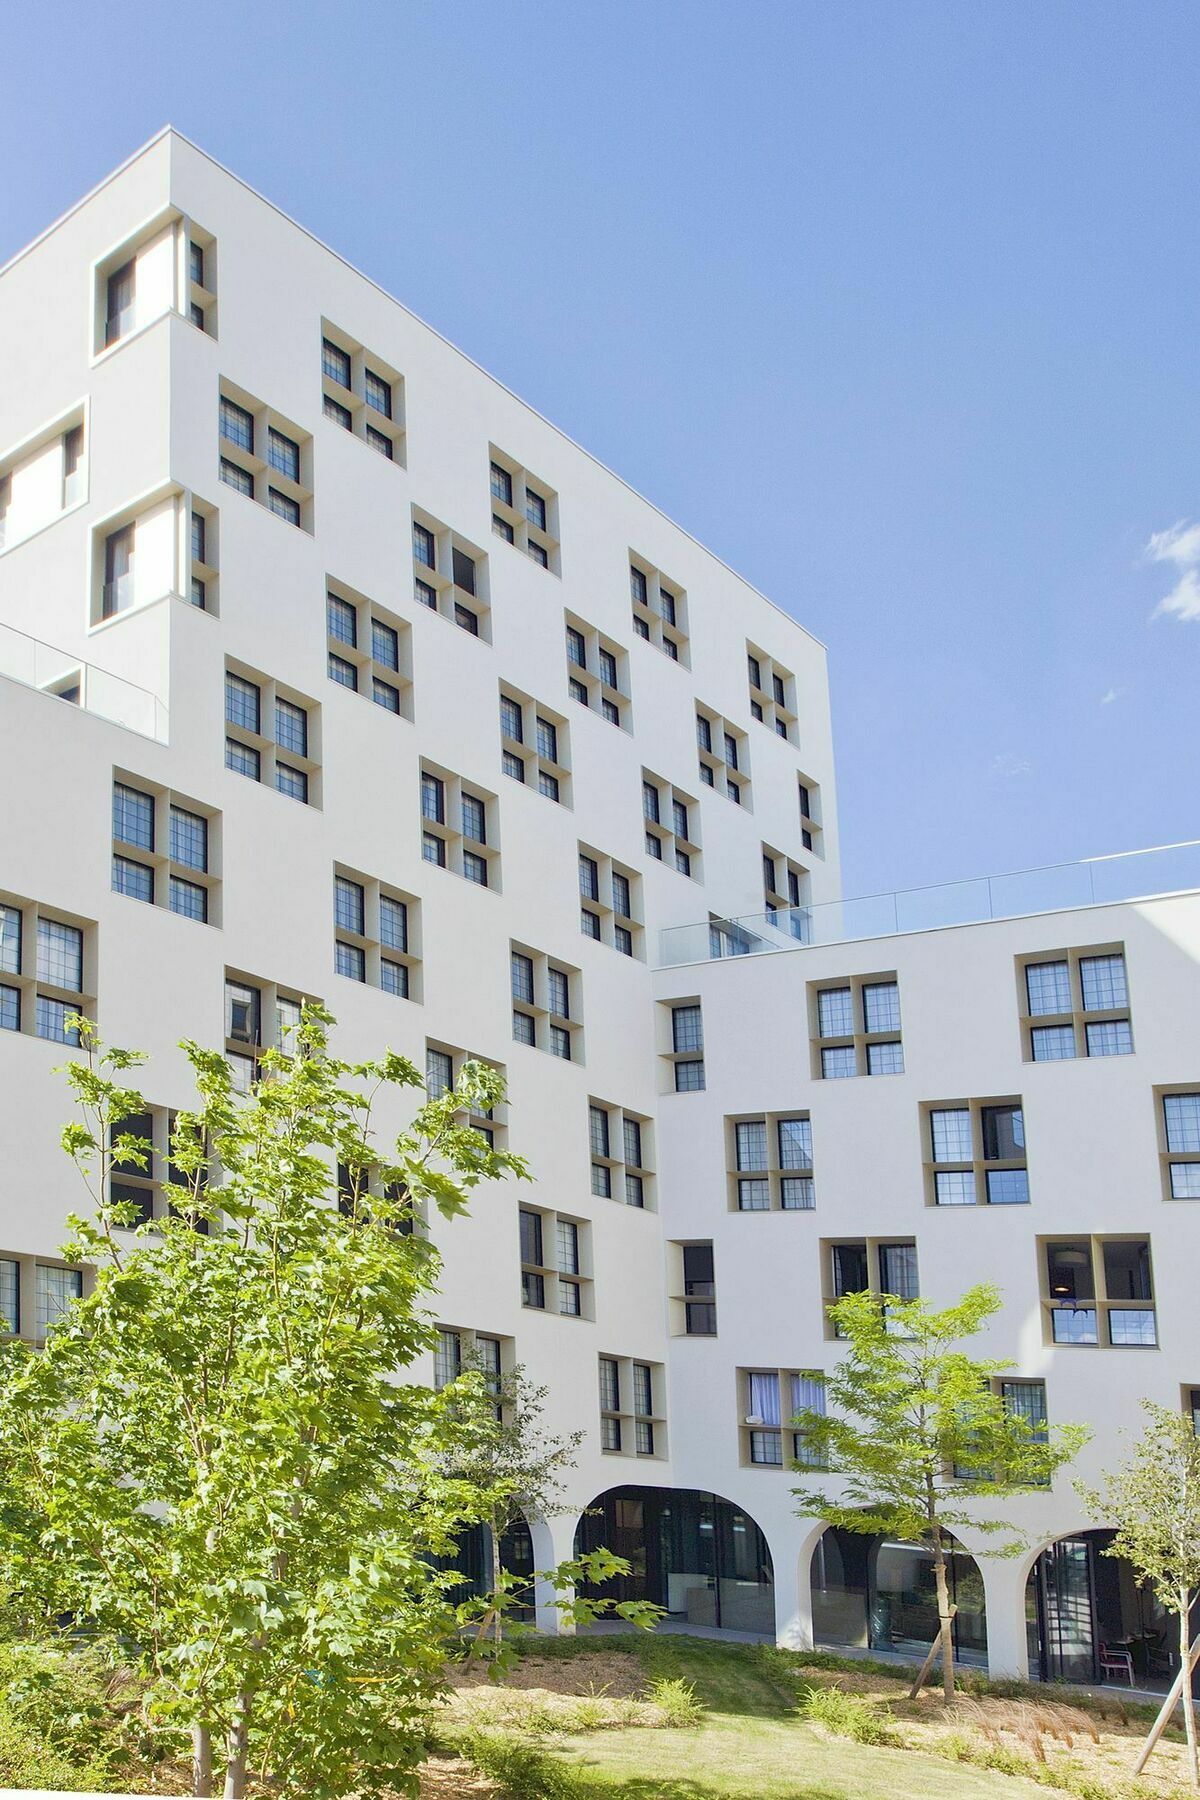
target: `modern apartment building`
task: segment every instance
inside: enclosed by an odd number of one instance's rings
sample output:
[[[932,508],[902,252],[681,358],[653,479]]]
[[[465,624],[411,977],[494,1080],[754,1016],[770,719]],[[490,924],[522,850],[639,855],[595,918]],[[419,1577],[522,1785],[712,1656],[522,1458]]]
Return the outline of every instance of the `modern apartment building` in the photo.
[[[541,1568],[590,1536],[632,1556],[629,1586],[691,1625],[906,1650],[928,1633],[929,1571],[913,1549],[844,1537],[796,1515],[791,1489],[807,1465],[792,1413],[820,1401],[836,1356],[826,1303],[852,1287],[948,1301],[985,1276],[1005,1292],[986,1350],[1014,1361],[1004,1393],[1031,1418],[1091,1423],[1082,1474],[1111,1463],[1143,1393],[1189,1409],[1200,1393],[1192,1199],[1200,1197],[1200,910],[1195,856],[1136,858],[900,902],[842,900],[824,650],[804,629],[367,279],[175,133],[165,131],[0,272],[0,741],[6,778],[0,852],[0,1092],[9,1175],[0,1196],[0,1298],[6,1318],[36,1340],[89,1278],[55,1254],[79,1192],[58,1145],[67,1014],[93,1014],[109,1040],[146,1049],[148,1174],[126,1184],[151,1218],[161,1207],[172,1111],[190,1098],[180,1038],[223,1044],[242,1083],[311,995],[331,1007],[346,1056],[393,1047],[417,1059],[435,1092],[472,1056],[504,1069],[508,1104],[478,1125],[532,1160],[535,1184],[480,1193],[469,1221],[428,1223],[446,1260],[430,1381],[452,1378],[468,1346],[549,1384],[551,1429],[587,1426],[568,1515],[530,1522],[510,1551]],[[1004,1671],[1095,1676],[1102,1642],[1139,1635],[1139,1676],[1161,1672],[1153,1605],[1109,1558],[1066,1477],[1013,1506],[1029,1550],[1015,1561],[962,1554],[957,1567],[960,1648]]]

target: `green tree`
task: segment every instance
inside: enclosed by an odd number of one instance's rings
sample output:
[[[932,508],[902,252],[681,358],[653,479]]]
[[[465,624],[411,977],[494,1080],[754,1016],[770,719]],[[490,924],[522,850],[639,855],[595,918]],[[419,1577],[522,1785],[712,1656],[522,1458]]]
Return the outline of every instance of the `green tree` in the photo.
[[[575,1466],[576,1453],[586,1434],[580,1430],[561,1437],[546,1432],[543,1419],[548,1389],[530,1382],[523,1364],[498,1373],[486,1368],[475,1354],[464,1359],[464,1375],[454,1407],[463,1429],[447,1461],[447,1469],[473,1492],[478,1520],[485,1526],[489,1538],[491,1587],[480,1610],[475,1635],[481,1643],[490,1636],[494,1652],[498,1651],[517,1590],[529,1585],[502,1567],[503,1541],[519,1521],[553,1516],[567,1510],[563,1493],[564,1476]]]
[[[1200,1442],[1190,1417],[1143,1398],[1148,1425],[1126,1462],[1116,1471],[1105,1475],[1100,1492],[1077,1483],[1077,1490],[1096,1516],[1112,1521],[1117,1535],[1105,1554],[1126,1558],[1141,1580],[1152,1583],[1164,1608],[1178,1617],[1182,1699],[1191,1785],[1200,1786],[1195,1709],[1191,1674],[1190,1613],[1200,1593]],[[1138,1766],[1140,1772],[1159,1733],[1157,1728],[1148,1741]]]
[[[455,1216],[479,1182],[524,1173],[523,1163],[460,1122],[501,1099],[500,1077],[468,1064],[453,1094],[417,1105],[410,1126],[384,1148],[371,1123],[381,1098],[423,1087],[417,1068],[398,1054],[351,1066],[329,1055],[326,1012],[306,1007],[290,1056],[268,1051],[252,1093],[236,1095],[225,1057],[187,1043],[198,1104],[177,1118],[172,1149],[171,1215],[136,1228],[136,1208],[109,1199],[112,1167],[145,1167],[145,1143],[122,1128],[145,1104],[127,1081],[140,1056],[102,1047],[84,1020],[85,1057],[66,1070],[83,1115],[63,1135],[91,1190],[96,1216],[73,1219],[68,1258],[95,1266],[93,1289],[52,1328],[42,1353],[16,1339],[0,1345],[0,1579],[53,1615],[83,1618],[138,1670],[159,1728],[192,1736],[195,1795],[243,1796],[249,1776],[268,1774],[277,1792],[325,1797],[410,1789],[455,1612],[431,1563],[475,1515],[468,1485],[445,1470],[456,1421],[444,1395],[397,1379],[433,1341],[425,1305],[439,1268],[434,1246],[411,1226],[414,1208]],[[349,1170],[350,1192],[334,1205],[334,1164]]]
[[[947,1565],[948,1539],[960,1528],[995,1537],[1011,1530],[1006,1520],[980,1515],[979,1501],[993,1504],[1020,1490],[1048,1485],[1055,1471],[1075,1454],[1088,1435],[1080,1427],[1038,1428],[1008,1408],[992,1382],[1013,1365],[974,1357],[961,1347],[1000,1309],[999,1291],[986,1283],[969,1289],[955,1305],[936,1312],[924,1302],[862,1292],[847,1295],[830,1306],[830,1315],[848,1348],[827,1378],[828,1414],[805,1410],[795,1420],[813,1463],[840,1480],[835,1495],[822,1485],[795,1489],[801,1512],[854,1532],[924,1545],[932,1556],[939,1618],[939,1634],[910,1692],[916,1696],[940,1649],[945,1700],[954,1698],[952,1615]],[[1017,1554],[1021,1542],[1011,1537],[992,1554]]]

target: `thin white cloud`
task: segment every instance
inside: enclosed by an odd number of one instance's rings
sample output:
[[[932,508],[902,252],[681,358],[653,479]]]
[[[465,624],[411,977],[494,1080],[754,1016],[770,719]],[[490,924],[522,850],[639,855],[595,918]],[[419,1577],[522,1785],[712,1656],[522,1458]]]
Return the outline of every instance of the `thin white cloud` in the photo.
[[[1174,526],[1152,535],[1147,544],[1145,554],[1150,562],[1169,565],[1177,572],[1178,578],[1174,587],[1158,604],[1151,617],[1170,616],[1185,622],[1200,621],[1200,525],[1179,521]]]
[[[1120,697],[1124,690],[1116,687],[1111,687],[1101,696],[1099,704],[1102,706],[1107,706],[1113,703]]]
[[[1014,752],[1002,752],[993,757],[989,770],[993,775],[1007,779],[1030,774],[1032,765],[1027,759]]]

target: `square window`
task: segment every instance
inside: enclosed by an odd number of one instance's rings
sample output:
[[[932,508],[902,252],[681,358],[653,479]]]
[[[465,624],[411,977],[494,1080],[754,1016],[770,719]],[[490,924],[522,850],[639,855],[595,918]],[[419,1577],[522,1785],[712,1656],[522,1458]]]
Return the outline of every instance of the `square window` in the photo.
[[[823,1047],[821,1053],[821,1069],[823,1078],[836,1079],[853,1077],[857,1074],[855,1051],[851,1045],[842,1047]]]
[[[225,762],[226,768],[242,774],[256,781],[261,780],[260,765],[260,754],[257,749],[243,745],[239,741],[227,738],[225,748]]]
[[[119,856],[114,856],[112,870],[112,891],[146,902],[153,903],[154,895],[154,872],[152,868]]]
[[[372,682],[372,701],[395,715],[400,713],[400,690],[375,677]]]
[[[300,445],[275,428],[269,427],[267,461],[270,467],[298,485],[300,481]]]
[[[275,704],[275,740],[280,747],[300,756],[307,756],[308,744],[308,724],[307,713],[303,708],[281,698],[277,698]]]
[[[409,972],[406,965],[393,962],[387,959],[381,959],[380,968],[380,987],[384,991],[400,997],[409,997]]]
[[[351,354],[325,337],[322,343],[322,372],[339,385],[348,389],[351,384]]]
[[[1087,1053],[1089,1057],[1127,1055],[1133,1052],[1131,1028],[1129,1020],[1086,1022],[1085,1029]]]
[[[489,886],[487,860],[475,853],[463,851],[463,873],[465,878],[475,884],[485,887]]]
[[[237,464],[225,458],[220,458],[219,475],[221,482],[230,486],[243,495],[252,498],[254,490],[253,476]]]
[[[1162,1101],[1168,1151],[1175,1152],[1200,1152],[1200,1092],[1164,1096]]]
[[[37,942],[36,973],[38,981],[76,994],[82,990],[83,934],[81,929],[46,918],[39,918],[37,922]]]
[[[935,1200],[938,1205],[975,1205],[977,1200],[974,1174],[968,1170],[937,1170],[935,1174]]]
[[[339,941],[335,945],[335,969],[336,973],[359,982],[365,982],[366,978],[365,951],[360,947],[348,945]]]
[[[1069,966],[1066,959],[1026,965],[1025,974],[1029,1012],[1031,1016],[1038,1016],[1068,1013],[1072,1010]]]
[[[853,1035],[854,1028],[852,1000],[852,991],[848,986],[818,991],[818,1035],[825,1038]]]
[[[191,882],[172,874],[169,879],[169,905],[172,912],[199,922],[207,922],[208,896],[206,888],[200,884]]]
[[[290,524],[299,527],[301,523],[300,503],[273,487],[268,490],[268,509],[274,514],[282,518]]]
[[[357,609],[352,603],[330,593],[327,597],[327,630],[329,636],[352,647],[357,647]]]
[[[353,420],[351,410],[330,397],[326,394],[323,398],[323,415],[336,423],[348,432],[353,430]]]
[[[229,399],[221,397],[219,412],[220,436],[237,447],[251,454],[254,450],[254,422],[252,414]]]
[[[1119,954],[1080,958],[1080,972],[1084,1011],[1113,1010],[1128,1005],[1128,996],[1124,956]]]
[[[902,1073],[904,1069],[903,1049],[899,1040],[880,1043],[871,1043],[867,1045],[867,1070],[869,1075],[881,1075]]]
[[[364,371],[364,395],[367,405],[388,419],[392,418],[392,388],[390,383],[369,368]]]
[[[431,610],[437,611],[437,597],[436,590],[428,584],[418,578],[414,582],[414,595],[418,603]]]
[[[399,634],[395,629],[374,618],[371,623],[371,635],[372,657],[375,662],[394,672],[399,672]]]
[[[208,823],[207,818],[172,804],[169,817],[169,843],[171,860],[202,872],[208,871]]]
[[[257,735],[260,727],[260,691],[257,685],[228,671],[225,678],[226,710],[225,716],[228,723]]]
[[[327,657],[329,678],[352,691],[358,691],[358,673],[355,665],[330,652]]]
[[[1074,1059],[1076,1052],[1074,1027],[1070,1025],[1031,1027],[1030,1036],[1032,1058],[1036,1063]]]
[[[863,986],[863,999],[865,1030],[869,1033],[900,1030],[900,1012],[898,983],[876,983]]]
[[[120,783],[113,783],[113,835],[116,840],[149,851],[154,849],[154,797]]]
[[[308,778],[306,773],[278,760],[275,769],[275,786],[278,791],[301,802],[308,803]]]

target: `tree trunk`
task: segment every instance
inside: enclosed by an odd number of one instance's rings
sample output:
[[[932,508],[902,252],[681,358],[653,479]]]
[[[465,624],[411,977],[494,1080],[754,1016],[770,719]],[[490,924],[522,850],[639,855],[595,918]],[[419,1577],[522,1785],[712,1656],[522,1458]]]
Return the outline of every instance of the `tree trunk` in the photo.
[[[227,1737],[227,1761],[223,1800],[244,1800],[246,1784],[246,1774],[251,1698],[248,1693],[244,1692],[237,1697],[234,1708],[233,1722]]]
[[[192,1725],[192,1790],[193,1800],[212,1800],[212,1734],[207,1725]]]
[[[502,1574],[499,1530],[494,1524],[489,1531],[491,1547],[492,1579],[492,1594],[498,1598]],[[494,1633],[497,1649],[501,1646],[503,1630],[503,1613],[498,1604],[495,1611]]]
[[[1184,1716],[1189,1776],[1193,1787],[1200,1787],[1200,1766],[1198,1762],[1196,1722],[1192,1673],[1189,1663],[1190,1641],[1190,1611],[1191,1591],[1182,1587],[1179,1594],[1179,1634],[1181,1669],[1183,1677],[1181,1694]]]
[[[953,1703],[955,1694],[953,1643],[953,1623],[954,1610],[950,1602],[945,1557],[940,1533],[934,1537],[934,1566],[939,1618],[939,1632],[941,1645],[944,1700],[949,1704]]]

